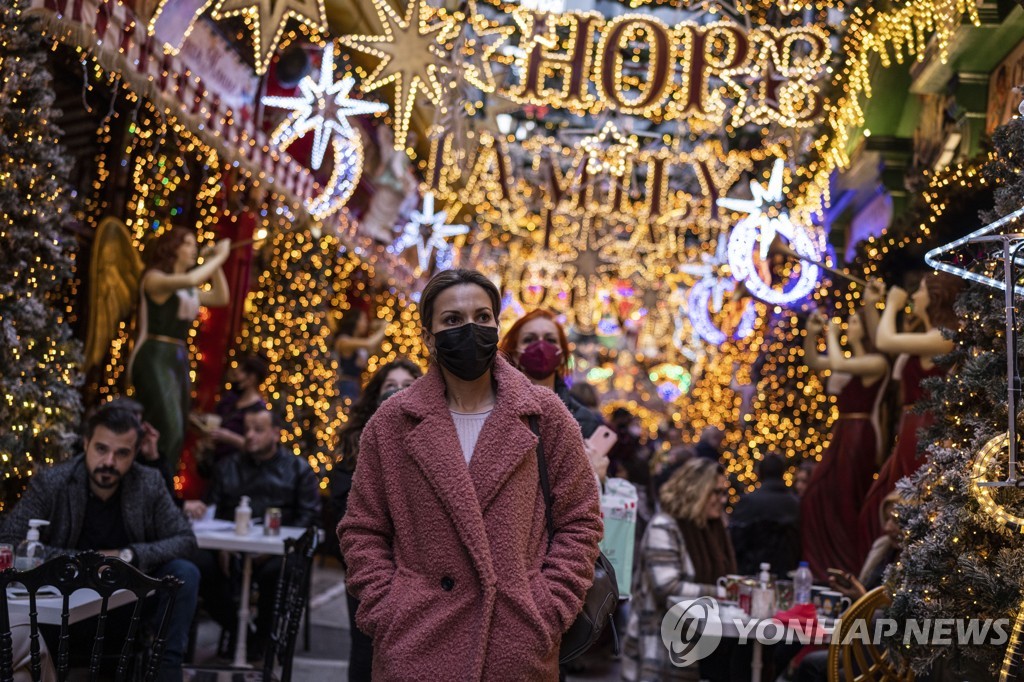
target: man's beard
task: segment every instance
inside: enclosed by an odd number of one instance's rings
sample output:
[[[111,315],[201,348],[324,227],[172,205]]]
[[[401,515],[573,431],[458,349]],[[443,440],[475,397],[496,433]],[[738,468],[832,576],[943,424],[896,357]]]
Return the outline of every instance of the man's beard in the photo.
[[[90,473],[90,477],[97,487],[105,489],[116,487],[119,483],[121,479],[121,473],[115,469],[110,467],[101,467],[94,470]],[[107,481],[103,481],[100,477],[106,475],[110,477]]]

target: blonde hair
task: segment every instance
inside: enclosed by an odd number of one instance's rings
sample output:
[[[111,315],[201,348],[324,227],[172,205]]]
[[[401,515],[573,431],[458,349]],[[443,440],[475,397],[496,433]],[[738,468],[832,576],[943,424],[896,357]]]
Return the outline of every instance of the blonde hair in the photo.
[[[689,520],[701,528],[707,524],[704,512],[709,497],[713,492],[719,477],[724,475],[724,470],[718,462],[709,459],[697,457],[685,462],[660,489],[659,498],[664,512],[679,520]]]

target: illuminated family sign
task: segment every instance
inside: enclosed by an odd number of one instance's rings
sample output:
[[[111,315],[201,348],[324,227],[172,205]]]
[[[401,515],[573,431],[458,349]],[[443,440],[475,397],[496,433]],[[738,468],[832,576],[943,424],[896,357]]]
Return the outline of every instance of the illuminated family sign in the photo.
[[[540,234],[546,248],[560,233],[560,216],[581,213],[601,216],[603,220],[618,219],[620,225],[637,221],[637,228],[628,235],[633,248],[642,249],[675,243],[676,232],[693,223],[699,217],[716,216],[718,199],[725,196],[746,170],[763,157],[765,152],[725,151],[718,140],[706,142],[689,151],[669,149],[639,150],[626,144],[608,148],[609,158],[595,164],[595,151],[584,144],[568,147],[551,138],[538,136],[523,142],[522,148],[528,155],[530,167],[519,170],[503,140],[485,132],[468,158],[461,157],[449,136],[434,139],[426,177],[427,185],[449,203],[476,207],[473,218],[483,230]],[[699,196],[670,186],[669,177],[699,189]]]

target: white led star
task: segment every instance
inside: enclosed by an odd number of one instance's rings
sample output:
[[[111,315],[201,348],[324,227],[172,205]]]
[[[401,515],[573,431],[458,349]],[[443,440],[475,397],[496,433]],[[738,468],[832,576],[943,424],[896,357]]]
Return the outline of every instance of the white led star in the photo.
[[[387,104],[353,99],[348,97],[356,81],[350,76],[334,81],[334,47],[328,44],[323,53],[318,81],[311,76],[305,76],[298,85],[301,95],[296,97],[270,96],[263,97],[262,101],[265,106],[292,110],[290,114],[274,131],[271,142],[278,145],[283,140],[303,135],[313,130],[314,136],[311,158],[311,168],[317,170],[321,167],[332,133],[348,138],[356,136],[346,117],[384,112],[388,108]]]
[[[447,224],[445,211],[434,212],[434,196],[432,192],[424,194],[422,211],[412,211],[411,220],[404,225],[402,233],[388,249],[392,253],[398,255],[413,247],[417,249],[418,267],[421,274],[429,269],[432,254],[439,267],[444,268],[446,263],[450,266],[453,246],[445,239],[451,237],[468,233],[469,226]]]
[[[721,270],[728,262],[727,246],[728,240],[724,233],[718,237],[715,254],[711,255],[702,252],[699,263],[687,263],[679,266],[677,271],[689,274],[711,287],[712,294],[713,312],[717,313],[721,311],[725,292],[734,290],[735,282],[730,278],[718,275]]]
[[[781,219],[788,220],[788,215],[782,210],[779,218],[762,218],[763,210],[766,205],[778,204],[783,201],[784,160],[778,157],[774,163],[772,173],[766,188],[754,180],[750,180],[750,188],[753,199],[747,200],[724,198],[717,199],[717,205],[727,209],[744,212],[749,214],[748,220],[761,223],[760,246],[760,256],[762,260],[767,258],[769,249],[775,237],[777,221]]]

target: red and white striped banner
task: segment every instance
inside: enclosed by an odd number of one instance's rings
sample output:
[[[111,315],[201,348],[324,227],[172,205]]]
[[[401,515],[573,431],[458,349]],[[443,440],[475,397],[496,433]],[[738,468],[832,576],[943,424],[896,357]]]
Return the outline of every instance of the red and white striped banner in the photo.
[[[257,129],[251,117],[243,115],[222,104],[217,93],[209,91],[200,78],[192,74],[187,65],[179,56],[166,54],[158,40],[148,35],[145,22],[136,17],[132,10],[117,0],[28,0],[28,11],[43,18],[57,39],[89,51],[108,69],[115,70],[141,94],[156,100],[197,135],[232,161],[237,161],[259,177],[303,204],[321,191],[311,172],[287,154],[272,147],[265,132]]]

